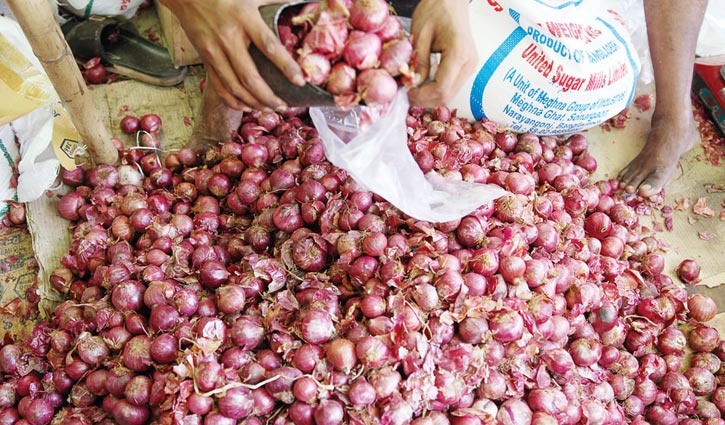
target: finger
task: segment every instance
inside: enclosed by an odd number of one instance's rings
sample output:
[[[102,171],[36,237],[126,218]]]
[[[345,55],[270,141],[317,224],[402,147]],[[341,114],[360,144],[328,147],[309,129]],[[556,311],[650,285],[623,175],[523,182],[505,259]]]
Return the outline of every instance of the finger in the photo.
[[[261,19],[258,20],[254,19],[251,23],[249,34],[252,42],[292,83],[298,86],[302,86],[306,83],[299,65],[284,47],[272,31]]]
[[[445,51],[442,56],[441,61],[435,76],[435,80],[426,84],[414,93],[413,99],[410,101],[419,106],[426,106],[433,107],[446,105],[455,94],[454,90],[461,66],[466,62],[459,59],[455,55]]]
[[[244,92],[251,97],[246,103],[258,110],[266,109],[280,109],[285,107],[284,101],[275,95],[259,73],[249,53],[245,48],[235,52],[229,52],[228,56],[233,66],[236,75],[240,78]]]
[[[215,46],[210,46],[205,48],[202,57],[209,73],[217,80],[216,88],[220,87],[230,95],[237,98],[236,103],[241,102],[245,91],[231,64],[227,59],[227,55],[220,49]],[[233,105],[228,106],[233,107]]]
[[[432,31],[424,28],[414,35],[414,49],[416,62],[415,67],[415,71],[418,76],[421,83],[428,79],[430,67],[430,58],[433,39]]]
[[[238,69],[239,64],[238,63],[241,58],[245,57],[249,58],[249,55],[245,55],[247,52],[245,48],[237,52],[237,57],[232,57],[231,55],[227,55],[227,59],[232,63],[235,75],[239,76],[241,83],[240,87],[233,92],[231,94],[247,106],[257,110],[269,110],[270,108],[257,97],[252,92],[248,87],[253,79],[243,74],[245,73],[252,72],[246,67]],[[236,72],[243,72],[240,76]],[[251,63],[251,58],[246,60]],[[256,70],[252,64],[252,70]],[[257,73],[258,78],[260,78]]]
[[[266,107],[274,109],[280,109],[286,106],[285,102],[274,94],[272,90],[261,76],[247,48],[239,49],[229,46],[227,49],[227,56],[232,64],[234,71],[241,82],[243,87],[248,91],[255,100],[254,104],[249,104],[257,108],[262,109]],[[259,30],[259,26],[265,24],[258,15],[256,18],[249,18],[257,23],[250,22],[246,30],[248,34],[253,34]]]
[[[227,90],[224,84],[213,70],[210,67],[207,71],[207,76],[216,94],[226,105],[235,110],[248,111],[252,109],[246,104]]]

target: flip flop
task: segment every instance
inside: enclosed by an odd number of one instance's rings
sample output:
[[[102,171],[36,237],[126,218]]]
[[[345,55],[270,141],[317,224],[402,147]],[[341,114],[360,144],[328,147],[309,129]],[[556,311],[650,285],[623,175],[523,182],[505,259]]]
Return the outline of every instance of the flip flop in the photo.
[[[182,82],[187,72],[187,67],[175,67],[167,49],[152,42],[140,35],[135,25],[128,20],[116,17],[107,18],[93,16],[85,20],[72,20],[66,23],[61,27],[67,41],[75,57],[84,61],[98,56],[109,71],[150,84],[162,86],[173,86]]]

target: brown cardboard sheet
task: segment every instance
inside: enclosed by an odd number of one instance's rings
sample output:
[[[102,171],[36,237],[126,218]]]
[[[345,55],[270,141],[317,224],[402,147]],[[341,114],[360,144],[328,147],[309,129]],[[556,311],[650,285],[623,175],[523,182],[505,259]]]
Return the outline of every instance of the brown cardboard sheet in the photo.
[[[686,258],[696,259],[701,264],[701,284],[713,287],[725,283],[725,242],[722,237],[725,233],[725,222],[719,218],[725,193],[708,193],[706,184],[725,184],[725,166],[714,166],[702,159],[703,148],[699,144],[681,159],[673,180],[666,188],[666,204],[673,207],[677,198],[689,198],[692,206],[700,197],[706,197],[708,206],[714,211],[714,217],[707,218],[694,214],[691,207],[685,211],[674,211],[673,230],[658,233],[657,237],[665,241],[670,247],[666,254],[666,263],[665,270],[673,275],[679,263]],[[585,132],[590,142],[590,150],[599,163],[595,178],[614,178],[620,170],[634,158],[644,144],[648,133],[652,111],[637,112],[635,108],[630,108],[631,116],[624,129],[614,129],[607,131],[597,127]],[[700,239],[700,233],[714,235],[713,239],[707,240]],[[655,212],[654,216],[662,223],[661,214]],[[645,92],[652,92],[649,86]]]

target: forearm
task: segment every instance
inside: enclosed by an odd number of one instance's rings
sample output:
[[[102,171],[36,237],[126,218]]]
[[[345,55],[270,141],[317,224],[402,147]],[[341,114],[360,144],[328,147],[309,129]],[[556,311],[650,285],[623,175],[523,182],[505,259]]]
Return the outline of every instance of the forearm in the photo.
[[[707,4],[707,0],[692,0],[688,2],[684,2],[673,0],[644,0],[645,13],[656,88],[656,101],[655,114],[662,116],[674,116],[681,112],[690,110],[690,94],[697,39]]]

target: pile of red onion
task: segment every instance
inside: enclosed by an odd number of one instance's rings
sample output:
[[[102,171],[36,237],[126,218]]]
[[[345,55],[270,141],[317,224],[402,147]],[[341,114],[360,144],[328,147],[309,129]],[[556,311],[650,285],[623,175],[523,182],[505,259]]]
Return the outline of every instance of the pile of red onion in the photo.
[[[123,164],[64,173],[64,182],[75,189],[60,199],[60,215],[72,221],[72,247],[49,281],[66,298],[26,341],[6,342],[0,349],[0,424],[180,423],[189,424],[480,424],[496,422],[502,424],[721,424],[725,398],[721,368],[725,347],[716,329],[705,324],[718,313],[714,301],[703,295],[688,295],[685,285],[698,282],[700,267],[690,259],[677,267],[677,279],[666,273],[662,243],[639,222],[641,214],[654,214],[646,202],[621,195],[616,181],[589,181],[596,164],[582,135],[560,138],[510,133],[487,121],[470,123],[442,108],[431,111],[411,109],[407,119],[410,148],[424,172],[434,168],[450,178],[498,184],[512,193],[455,222],[428,223],[404,215],[326,161],[318,135],[305,118],[258,111],[246,115],[237,139],[200,153],[185,148],[161,160],[148,150],[122,150]]]
[[[278,27],[279,37],[283,44],[296,59],[308,83],[324,88],[334,96],[337,105],[348,105],[362,102],[368,105],[384,105],[390,102],[396,94],[398,83],[411,84],[414,76],[412,67],[413,47],[410,39],[406,34],[398,17],[390,13],[390,7],[385,0],[323,0],[318,3],[308,3],[298,13],[291,16],[282,13]]]

